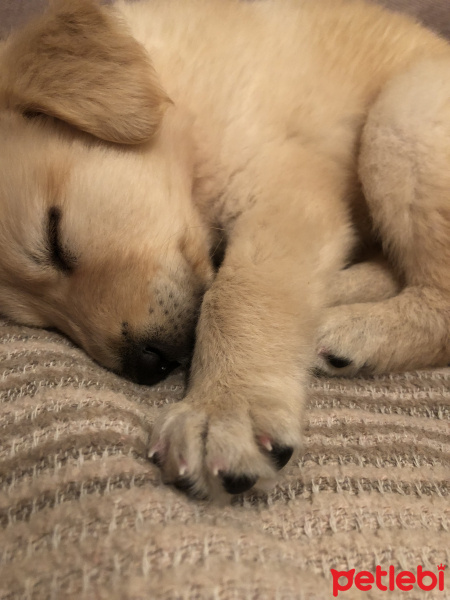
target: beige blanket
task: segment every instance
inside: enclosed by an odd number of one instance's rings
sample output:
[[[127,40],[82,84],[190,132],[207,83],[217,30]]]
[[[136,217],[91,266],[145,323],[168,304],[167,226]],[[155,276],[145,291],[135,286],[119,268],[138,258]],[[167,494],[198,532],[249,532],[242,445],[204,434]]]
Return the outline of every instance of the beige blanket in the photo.
[[[157,469],[144,458],[148,431],[160,407],[183,396],[183,375],[174,375],[163,384],[150,389],[127,382],[93,364],[84,353],[56,334],[0,323],[1,398],[0,503],[0,598],[82,599],[183,598],[332,599],[331,570],[375,570],[377,565],[415,572],[419,564],[437,574],[437,564],[450,564],[450,369],[373,378],[316,380],[312,383],[303,456],[291,464],[275,489],[268,494],[252,494],[225,508],[191,501],[159,483]],[[339,596],[346,598],[360,598],[355,587]],[[419,589],[416,595],[407,595],[408,600],[428,597]],[[450,573],[448,576],[446,599],[450,597]],[[374,595],[366,592],[364,598],[386,597]]]
[[[437,575],[439,564],[447,565],[445,591],[422,591],[415,585],[413,591],[360,591],[354,586],[337,597],[419,600],[450,597],[450,369],[359,379],[317,379],[312,382],[303,455],[289,465],[273,492],[248,495],[225,507],[191,501],[159,483],[157,469],[146,460],[146,443],[151,426],[161,406],[183,397],[183,375],[175,374],[156,388],[138,387],[98,367],[80,350],[55,333],[19,327],[0,321],[0,598],[7,600],[180,599],[329,600],[334,597],[331,569],[375,572],[376,566],[416,572],[419,565]],[[390,0],[431,19],[443,31],[450,31],[450,5],[447,0],[405,2]],[[26,14],[24,0],[0,5],[0,27],[4,30]]]

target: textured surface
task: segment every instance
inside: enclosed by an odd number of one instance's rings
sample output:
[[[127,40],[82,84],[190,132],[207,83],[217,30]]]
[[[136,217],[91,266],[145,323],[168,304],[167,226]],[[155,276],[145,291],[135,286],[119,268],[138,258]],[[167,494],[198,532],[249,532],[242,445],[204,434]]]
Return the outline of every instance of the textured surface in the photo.
[[[330,569],[374,569],[377,564],[412,570],[421,564],[435,571],[438,563],[450,564],[450,369],[395,376],[348,380],[314,380],[311,387],[303,458],[294,460],[273,492],[254,494],[223,508],[194,502],[159,484],[157,469],[144,459],[147,434],[160,406],[182,397],[183,375],[175,374],[162,385],[148,389],[129,383],[93,364],[84,353],[56,334],[2,323],[0,343],[0,523],[0,598],[222,598],[304,598],[308,600],[332,598]],[[357,598],[350,590],[342,597]],[[428,597],[420,590],[417,598]]]
[[[183,397],[183,375],[175,374],[161,386],[143,389],[99,368],[82,352],[57,334],[0,323],[0,599],[173,599],[178,598],[327,600],[333,596],[330,569],[374,569],[377,564],[415,571],[419,563],[435,572],[437,563],[450,564],[450,369],[355,380],[313,380],[311,391],[303,457],[291,462],[278,486],[268,494],[253,494],[225,508],[192,502],[159,483],[157,470],[145,460],[146,439],[160,407]],[[441,32],[450,34],[450,9],[448,0],[383,0],[384,4],[414,13]],[[0,34],[44,5],[44,0],[4,0],[0,4]],[[347,591],[341,598],[450,598],[450,577],[447,571],[446,593],[432,594],[421,591],[400,594]]]

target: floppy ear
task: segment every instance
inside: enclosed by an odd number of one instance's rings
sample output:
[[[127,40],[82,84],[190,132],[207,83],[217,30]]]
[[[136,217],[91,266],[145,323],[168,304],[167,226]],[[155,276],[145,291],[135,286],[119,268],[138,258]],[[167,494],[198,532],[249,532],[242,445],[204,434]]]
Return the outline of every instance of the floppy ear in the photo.
[[[102,7],[93,0],[58,0],[48,12],[9,38],[1,55],[2,101],[6,106],[23,112],[42,113],[62,120],[82,130],[108,141],[131,144],[145,141],[152,137],[159,125],[165,108],[170,101],[158,83],[157,76],[143,47],[130,35],[111,9]]]

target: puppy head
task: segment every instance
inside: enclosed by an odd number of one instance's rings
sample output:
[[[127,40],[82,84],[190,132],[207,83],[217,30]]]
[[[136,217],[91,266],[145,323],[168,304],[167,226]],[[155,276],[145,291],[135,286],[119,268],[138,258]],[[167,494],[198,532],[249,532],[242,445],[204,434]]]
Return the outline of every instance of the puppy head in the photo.
[[[25,33],[37,31],[40,49],[43,39],[56,40],[61,27],[69,30],[77,50],[69,51],[69,40],[65,34],[65,59],[58,50],[60,42],[55,42],[51,53],[32,52],[22,65],[16,49],[33,43],[17,34],[0,53],[2,73],[0,116],[0,312],[24,324],[58,328],[83,347],[98,362],[143,383],[152,383],[164,377],[175,364],[187,361],[192,348],[195,323],[201,299],[212,278],[208,231],[191,202],[193,169],[188,120],[172,106],[163,118],[165,95],[154,82],[154,74],[141,47],[135,48],[136,60],[113,61],[118,36],[123,36],[122,45],[135,46],[105,10],[83,0],[72,13],[65,3]],[[105,28],[101,51],[89,36],[93,27]],[[78,46],[80,39],[96,48],[82,53]],[[93,57],[89,79],[85,62]],[[100,56],[100,76],[93,76]],[[98,91],[94,83],[105,77]],[[127,144],[147,140],[136,147]],[[28,118],[31,112],[45,115]]]

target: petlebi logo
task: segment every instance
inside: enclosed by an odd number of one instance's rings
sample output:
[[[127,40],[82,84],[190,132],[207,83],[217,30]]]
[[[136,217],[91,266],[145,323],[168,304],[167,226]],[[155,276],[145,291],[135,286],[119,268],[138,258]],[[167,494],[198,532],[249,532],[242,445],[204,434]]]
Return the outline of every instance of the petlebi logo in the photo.
[[[446,565],[441,564],[437,566],[437,573],[429,570],[424,570],[420,564],[415,572],[409,571],[396,571],[394,566],[390,566],[384,571],[381,566],[376,566],[375,574],[369,571],[360,571],[357,574],[355,568],[348,571],[339,571],[331,569],[333,581],[333,596],[337,597],[339,593],[347,591],[354,586],[361,591],[369,591],[375,588],[388,593],[396,590],[405,591],[417,590],[428,591],[435,590],[444,591],[445,580],[444,582]]]

